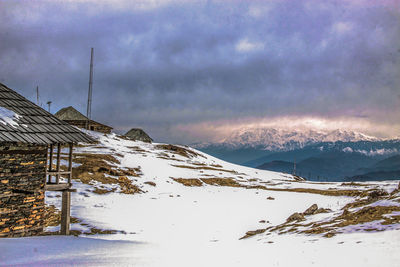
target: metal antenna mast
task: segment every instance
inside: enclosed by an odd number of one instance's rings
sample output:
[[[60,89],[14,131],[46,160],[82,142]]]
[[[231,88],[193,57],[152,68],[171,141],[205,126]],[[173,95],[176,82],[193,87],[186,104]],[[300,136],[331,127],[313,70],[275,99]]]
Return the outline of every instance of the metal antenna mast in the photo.
[[[50,114],[50,109],[52,102],[53,101],[49,101],[47,103],[48,107],[48,111]]]
[[[90,128],[89,125],[91,118],[91,113],[92,95],[93,76],[93,62],[94,48],[91,48],[91,54],[90,65],[89,84],[88,94],[87,111],[87,119],[86,128],[88,129]]]
[[[37,99],[37,105],[40,106],[39,101],[39,89],[37,85],[36,89]]]

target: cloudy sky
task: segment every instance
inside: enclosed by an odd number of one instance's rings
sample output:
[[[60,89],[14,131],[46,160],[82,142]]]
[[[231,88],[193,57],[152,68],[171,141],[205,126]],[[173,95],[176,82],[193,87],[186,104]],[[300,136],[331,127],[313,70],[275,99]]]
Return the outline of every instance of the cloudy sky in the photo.
[[[35,86],[39,85],[42,103],[52,100],[52,112],[71,104],[84,113],[86,106],[89,70],[90,48],[94,47],[95,53],[92,118],[111,125],[120,133],[132,127],[142,127],[157,141],[184,143],[216,140],[240,127],[279,126],[304,124],[319,127],[354,129],[383,137],[400,136],[400,1],[396,0],[318,0],[224,1],[170,1],[166,0],[140,1],[8,1],[0,0],[0,81],[35,101]]]

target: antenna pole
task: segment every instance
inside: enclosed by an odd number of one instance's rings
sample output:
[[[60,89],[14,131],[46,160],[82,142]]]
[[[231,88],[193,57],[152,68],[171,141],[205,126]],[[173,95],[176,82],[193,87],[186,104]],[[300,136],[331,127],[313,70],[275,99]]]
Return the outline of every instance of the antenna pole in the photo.
[[[87,110],[87,119],[86,128],[89,129],[89,125],[91,118],[91,113],[92,95],[93,76],[93,62],[94,48],[91,48],[91,55],[90,64],[89,83],[88,95]]]
[[[48,111],[50,114],[50,109],[52,101],[49,101],[47,102],[48,106]]]
[[[37,105],[39,106],[40,105],[39,102],[39,89],[37,85],[36,89],[37,99]]]

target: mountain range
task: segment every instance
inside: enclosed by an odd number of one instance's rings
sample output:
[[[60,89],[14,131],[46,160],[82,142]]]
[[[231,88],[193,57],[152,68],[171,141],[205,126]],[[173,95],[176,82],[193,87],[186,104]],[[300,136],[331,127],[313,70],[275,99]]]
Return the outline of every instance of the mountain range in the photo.
[[[387,140],[352,131],[335,130],[331,131],[301,130],[267,129],[259,129],[241,130],[234,133],[228,138],[216,143],[210,143],[194,144],[198,149],[204,152],[228,161],[246,166],[275,171],[293,173],[295,163],[296,161],[296,174],[311,180],[338,181],[349,180],[371,180],[396,179],[400,173],[400,163],[390,157],[400,154],[400,139]],[[390,168],[386,166],[387,162],[393,163]]]
[[[270,151],[284,151],[296,149],[304,147],[308,145],[324,142],[332,142],[341,141],[345,142],[366,141],[378,141],[382,139],[364,134],[359,132],[342,130],[315,130],[311,129],[295,130],[271,128],[242,128],[242,129],[235,131],[228,137],[214,143],[199,143],[192,145],[197,148],[206,148],[211,146],[218,147],[223,147],[227,149],[244,149],[248,148],[259,149]]]

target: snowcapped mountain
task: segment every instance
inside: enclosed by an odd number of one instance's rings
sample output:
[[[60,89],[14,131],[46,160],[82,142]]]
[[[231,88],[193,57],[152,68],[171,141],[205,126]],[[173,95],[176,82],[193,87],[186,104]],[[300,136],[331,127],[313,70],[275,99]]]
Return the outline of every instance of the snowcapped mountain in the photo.
[[[248,148],[254,148],[272,151],[285,151],[302,148],[308,145],[324,142],[332,142],[341,141],[346,142],[369,141],[380,141],[380,139],[359,132],[343,130],[312,130],[314,129],[298,130],[279,129],[271,128],[244,128],[233,133],[228,137],[216,143],[207,143],[195,144],[194,146],[198,148],[203,148],[212,146],[223,147],[231,149]]]

